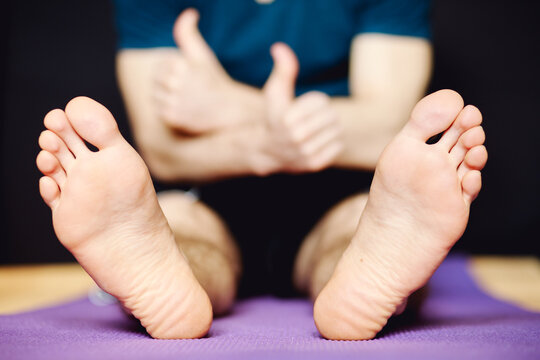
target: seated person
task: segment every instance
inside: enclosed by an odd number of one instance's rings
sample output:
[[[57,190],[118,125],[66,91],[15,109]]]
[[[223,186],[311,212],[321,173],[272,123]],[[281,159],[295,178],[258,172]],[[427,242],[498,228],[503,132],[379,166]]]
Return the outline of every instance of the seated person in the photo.
[[[405,125],[406,114],[425,90],[429,71],[429,43],[415,33],[383,34],[349,28],[350,62],[349,95],[341,88],[347,82],[325,81],[327,94],[313,91],[317,79],[308,69],[322,70],[320,59],[304,66],[302,46],[308,47],[313,35],[296,44],[302,72],[298,73],[298,58],[290,47],[269,37],[258,47],[237,49],[233,41],[227,51],[240,54],[238,59],[218,56],[225,45],[216,41],[227,32],[223,29],[213,30],[215,44],[210,48],[197,28],[198,13],[190,8],[182,12],[173,29],[179,49],[156,47],[120,50],[118,57],[118,74],[137,143],[152,174],[163,181],[204,183],[248,177],[247,187],[276,196],[291,182],[312,182],[309,197],[291,198],[302,206],[289,205],[287,196],[280,196],[281,208],[269,210],[261,198],[247,199],[255,206],[243,210],[259,216],[256,230],[244,233],[238,243],[252,250],[265,242],[264,249],[272,248],[272,240],[290,229],[300,208],[310,209],[331,188],[299,173],[315,173],[331,167],[370,170],[377,164],[369,195],[355,194],[331,208],[305,237],[294,263],[294,284],[314,299],[314,320],[322,335],[330,339],[371,339],[382,329],[389,317],[404,310],[409,295],[424,285],[466,228],[470,204],[481,188],[480,171],[487,160],[480,112],[473,106],[465,107],[460,95],[447,89],[418,101]],[[240,252],[235,243],[237,224],[230,229],[217,213],[189,194],[167,191],[157,196],[145,162],[120,134],[113,117],[102,105],[83,97],[73,99],[64,110],[52,110],[45,118],[37,164],[45,176],[40,181],[40,194],[53,211],[53,223],[59,239],[103,289],[117,298],[145,327],[151,336],[159,338],[192,338],[206,335],[214,313],[225,313],[233,303],[241,275]],[[244,52],[269,47],[275,64],[265,83],[255,78],[250,85],[233,80],[227,72],[240,71],[244,66],[264,67],[264,63],[242,63]],[[251,282],[263,284],[274,274],[256,267],[268,259],[243,250],[244,274],[251,273]],[[332,5],[345,16],[373,15],[393,1],[384,1],[346,11],[346,5]],[[330,26],[318,34],[330,44],[337,44],[341,34],[328,35],[329,29],[339,32],[340,27]],[[294,24],[287,3],[245,6],[274,6]],[[232,199],[244,198],[241,181]],[[443,131],[442,139],[431,145],[426,141]],[[212,20],[221,13],[200,10]],[[322,0],[317,8],[312,1],[302,9],[324,8]],[[304,80],[303,89],[295,86],[297,77]],[[84,142],[94,145],[99,150],[91,152]],[[241,24],[229,16],[229,26]],[[213,189],[202,186],[202,196]],[[285,227],[275,219],[288,219]],[[265,25],[262,19],[251,26]],[[238,203],[228,204],[233,212]],[[273,178],[278,173],[289,175]]]

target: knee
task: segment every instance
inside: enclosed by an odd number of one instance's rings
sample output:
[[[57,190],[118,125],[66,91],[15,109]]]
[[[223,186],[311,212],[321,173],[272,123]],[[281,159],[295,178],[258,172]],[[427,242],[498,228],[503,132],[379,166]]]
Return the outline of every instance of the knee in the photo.
[[[190,233],[185,235],[195,235],[201,232],[211,234],[213,238],[220,238],[227,235],[228,231],[226,226],[217,213],[203,203],[195,196],[188,192],[177,190],[171,190],[158,193],[158,200],[162,210],[174,232],[180,231],[182,233],[186,231]]]

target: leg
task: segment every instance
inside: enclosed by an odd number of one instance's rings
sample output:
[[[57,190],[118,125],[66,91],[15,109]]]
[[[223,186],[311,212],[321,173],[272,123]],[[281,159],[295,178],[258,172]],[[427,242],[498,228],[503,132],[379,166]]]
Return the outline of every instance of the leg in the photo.
[[[212,309],[208,296],[196,279],[188,263],[175,244],[174,236],[160,207],[147,169],[143,161],[136,152],[119,133],[115,120],[107,109],[91,99],[81,97],[71,100],[65,110],[52,110],[45,118],[44,123],[48,130],[44,131],[39,140],[42,150],[36,160],[38,168],[45,176],[40,179],[40,193],[52,212],[54,229],[60,241],[74,256],[101,288],[117,298],[123,306],[139,319],[150,335],[157,338],[193,338],[203,336],[209,329],[212,319]],[[93,152],[86,146],[85,141],[95,146],[99,150]]]
[[[350,242],[358,225],[359,220],[367,201],[367,194],[358,194],[350,197],[342,201],[327,212],[305,239],[300,249],[295,262],[293,277],[295,286],[300,290],[307,293],[314,300],[330,278],[338,261]]]
[[[186,257],[196,278],[209,296],[215,314],[223,314],[229,309],[234,300],[241,271],[241,266],[239,250],[233,240],[231,235],[226,226],[217,214],[198,200],[179,191],[165,191],[158,194],[158,199],[161,207],[175,236],[176,243]]]
[[[410,121],[386,148],[379,159],[367,202],[352,240],[339,261],[330,279],[318,296],[314,305],[314,320],[321,334],[329,339],[356,340],[373,338],[410,295],[426,283],[464,231],[468,220],[470,205],[481,189],[481,171],[487,160],[487,152],[483,145],[485,134],[480,126],[481,114],[474,106],[463,107],[463,101],[457,93],[445,89],[428,96],[418,103],[412,113]],[[443,135],[437,143],[428,145],[427,140],[443,131]]]

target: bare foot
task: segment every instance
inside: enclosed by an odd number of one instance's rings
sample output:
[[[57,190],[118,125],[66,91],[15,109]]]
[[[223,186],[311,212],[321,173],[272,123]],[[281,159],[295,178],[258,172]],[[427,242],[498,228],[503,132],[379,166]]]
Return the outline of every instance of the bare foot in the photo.
[[[487,160],[487,151],[483,145],[485,134],[480,126],[481,114],[474,106],[463,107],[463,101],[457,93],[449,90],[442,90],[426,97],[417,104],[408,123],[387,147],[381,156],[376,169],[367,204],[359,223],[357,231],[329,281],[316,300],[314,307],[314,319],[319,330],[323,336],[330,339],[349,340],[371,339],[380,331],[392,314],[401,311],[408,296],[426,283],[465,230],[468,219],[470,205],[481,189],[481,171]],[[427,139],[445,130],[439,142],[431,145],[426,143]]]
[[[150,335],[156,338],[196,338],[206,335],[212,320],[212,309],[208,297],[193,275],[187,262],[175,244],[174,237],[158,204],[155,192],[147,169],[143,161],[136,152],[119,133],[115,120],[106,108],[89,98],[79,97],[70,101],[65,110],[54,110],[47,114],[44,121],[47,130],[41,134],[39,141],[42,150],[36,160],[38,168],[45,176],[40,179],[40,193],[52,210],[53,224],[58,238],[102,289],[116,297],[126,309],[139,319]],[[97,147],[98,151],[92,151],[86,146],[85,141]]]

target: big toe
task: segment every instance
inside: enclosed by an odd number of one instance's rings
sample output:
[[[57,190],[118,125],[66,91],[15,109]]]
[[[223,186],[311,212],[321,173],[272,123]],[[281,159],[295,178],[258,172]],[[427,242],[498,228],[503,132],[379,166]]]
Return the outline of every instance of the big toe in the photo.
[[[424,141],[448,129],[456,118],[464,106],[464,102],[461,96],[456,91],[446,89],[440,90],[425,97],[417,103],[411,114],[411,118],[403,130],[408,134]]]
[[[87,97],[81,96],[73,99],[66,106],[65,112],[71,124],[78,134],[86,141],[100,149],[113,145],[123,139],[120,133],[116,122],[113,116],[108,109],[99,103]]]

